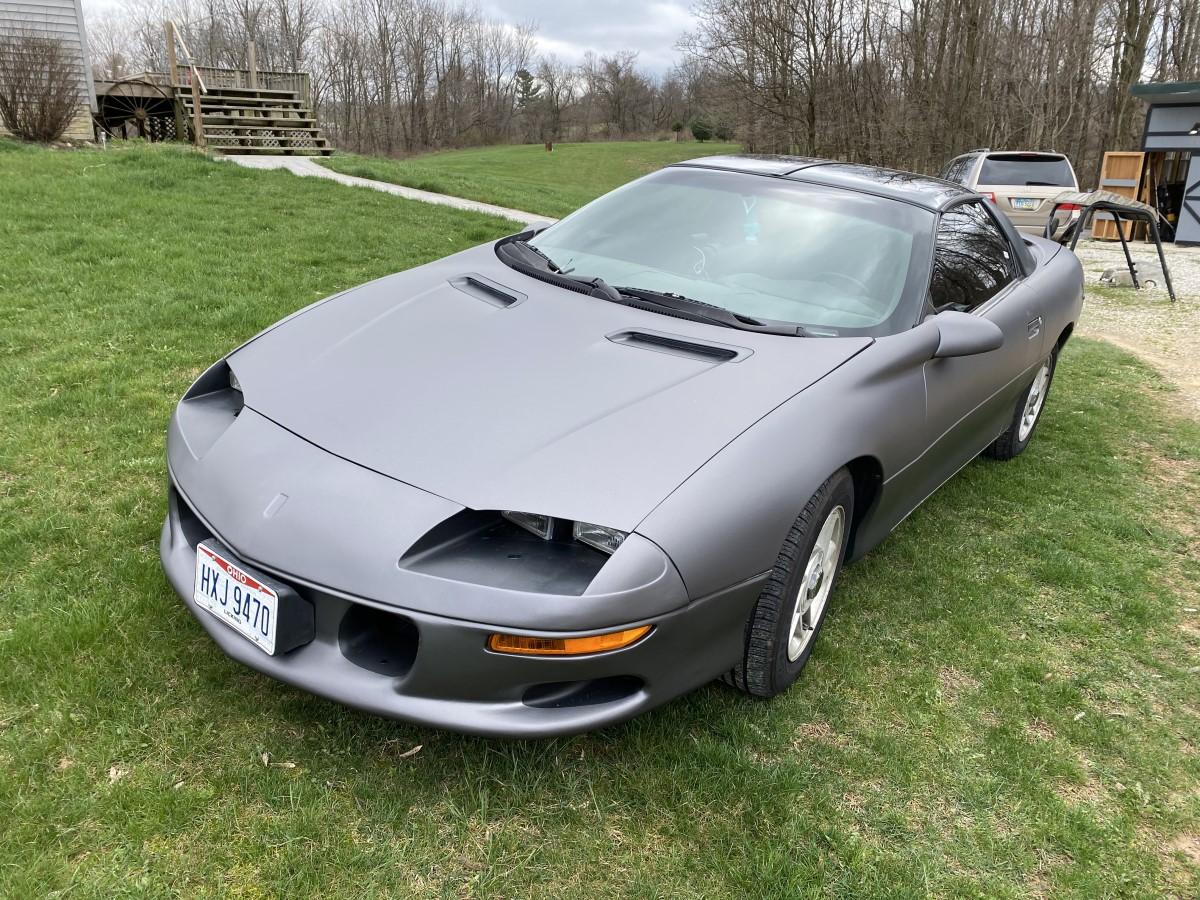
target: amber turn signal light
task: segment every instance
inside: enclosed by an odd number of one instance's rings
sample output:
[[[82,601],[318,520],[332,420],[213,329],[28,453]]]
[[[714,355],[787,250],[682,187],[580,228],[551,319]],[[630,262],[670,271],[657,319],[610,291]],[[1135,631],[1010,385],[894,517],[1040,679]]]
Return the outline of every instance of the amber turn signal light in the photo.
[[[650,624],[618,631],[581,637],[557,638],[536,637],[497,633],[490,635],[487,646],[489,650],[500,653],[543,656],[565,656],[601,653],[628,647],[646,636],[653,629]]]

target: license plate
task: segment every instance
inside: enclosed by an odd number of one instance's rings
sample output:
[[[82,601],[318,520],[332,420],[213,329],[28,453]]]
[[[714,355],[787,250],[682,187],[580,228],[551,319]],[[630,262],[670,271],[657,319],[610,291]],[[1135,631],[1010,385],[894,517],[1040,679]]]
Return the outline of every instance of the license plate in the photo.
[[[193,597],[196,603],[270,655],[275,652],[279,597],[276,592],[239,566],[202,543],[197,546],[196,574]]]
[[[1032,211],[1037,209],[1040,205],[1040,201],[1034,198],[1009,198],[1014,210],[1025,210]]]

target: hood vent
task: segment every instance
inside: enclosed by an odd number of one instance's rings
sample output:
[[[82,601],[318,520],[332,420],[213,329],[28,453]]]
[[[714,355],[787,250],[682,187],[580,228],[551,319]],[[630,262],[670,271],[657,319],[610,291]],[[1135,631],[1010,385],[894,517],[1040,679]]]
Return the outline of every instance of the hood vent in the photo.
[[[675,355],[710,363],[722,363],[739,361],[750,355],[751,351],[747,349],[647,330],[628,330],[607,335],[609,340],[616,344]]]
[[[468,295],[484,301],[497,308],[507,308],[513,306],[526,299],[526,295],[475,274],[467,274],[450,280],[451,286]]]

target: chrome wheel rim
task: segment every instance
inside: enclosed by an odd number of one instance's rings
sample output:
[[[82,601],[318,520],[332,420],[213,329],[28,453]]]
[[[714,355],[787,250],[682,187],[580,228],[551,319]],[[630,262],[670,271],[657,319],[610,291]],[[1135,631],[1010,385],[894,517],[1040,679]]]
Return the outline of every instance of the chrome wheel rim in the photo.
[[[1018,438],[1022,443],[1029,437],[1037,421],[1043,406],[1051,375],[1050,364],[1048,360],[1041,367],[1027,395],[1021,420],[1018,431]]]
[[[839,505],[830,512],[820,530],[806,565],[795,603],[788,640],[788,658],[790,662],[795,662],[811,642],[825,609],[841,557],[845,527],[845,509]]]

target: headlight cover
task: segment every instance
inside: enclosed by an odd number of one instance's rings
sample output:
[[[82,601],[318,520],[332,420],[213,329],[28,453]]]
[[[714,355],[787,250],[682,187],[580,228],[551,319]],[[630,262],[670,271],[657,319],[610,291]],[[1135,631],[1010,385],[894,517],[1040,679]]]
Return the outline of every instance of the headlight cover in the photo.
[[[563,540],[572,539],[610,556],[617,550],[628,535],[626,532],[596,524],[558,519],[543,515],[509,510],[504,510],[500,514],[509,521],[547,541],[557,539]]]

